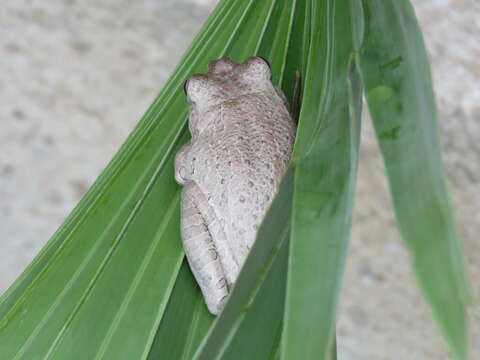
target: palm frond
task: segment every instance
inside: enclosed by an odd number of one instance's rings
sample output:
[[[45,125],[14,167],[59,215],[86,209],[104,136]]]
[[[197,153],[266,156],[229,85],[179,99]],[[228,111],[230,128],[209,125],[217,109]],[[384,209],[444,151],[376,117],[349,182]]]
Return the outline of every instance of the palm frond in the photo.
[[[161,92],[114,158],[58,231],[21,276],[0,299],[0,358],[5,359],[301,359],[336,359],[335,319],[351,223],[360,131],[361,88],[363,83],[380,143],[401,232],[413,255],[415,272],[455,357],[466,360],[465,307],[468,292],[439,156],[433,93],[423,44],[409,1],[379,0],[263,0],[223,0],[214,10]],[[261,227],[257,239],[222,314],[215,319],[207,311],[200,293],[184,259],[179,232],[179,188],[173,177],[173,156],[189,136],[186,125],[187,106],[182,85],[191,74],[204,72],[209,61],[227,56],[239,62],[252,55],[263,56],[271,65],[274,83],[280,85],[292,103],[298,71],[302,83],[298,132],[291,166]]]

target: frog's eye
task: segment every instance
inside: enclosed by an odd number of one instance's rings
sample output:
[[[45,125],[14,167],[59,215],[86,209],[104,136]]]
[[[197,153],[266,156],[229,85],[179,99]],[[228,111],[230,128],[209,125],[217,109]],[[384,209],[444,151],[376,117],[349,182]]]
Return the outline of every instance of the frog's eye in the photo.
[[[257,56],[256,59],[261,60],[266,64],[269,70],[271,69],[271,68],[270,64],[268,60],[262,57]]]
[[[208,65],[208,72],[211,73],[222,75],[223,74],[227,74],[232,71],[237,65],[236,63],[231,60],[227,57],[223,57],[223,58],[213,61],[211,61]]]
[[[244,73],[247,77],[252,78],[260,78],[269,80],[271,77],[271,73],[269,65],[267,61],[262,58],[258,57],[252,57],[248,59],[243,63],[244,69]]]
[[[210,91],[210,87],[208,82],[208,78],[204,75],[192,75],[187,81],[185,85],[186,94],[188,100],[192,102],[196,102],[201,101],[208,97]]]

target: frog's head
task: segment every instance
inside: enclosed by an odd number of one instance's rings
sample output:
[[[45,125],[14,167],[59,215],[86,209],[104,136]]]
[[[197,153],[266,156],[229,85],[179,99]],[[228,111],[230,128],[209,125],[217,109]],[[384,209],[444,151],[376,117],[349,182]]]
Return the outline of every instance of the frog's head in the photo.
[[[236,63],[226,57],[209,63],[207,74],[200,74],[191,76],[187,81],[185,85],[187,100],[190,105],[190,129],[195,131],[196,127],[200,127],[203,125],[198,123],[197,119],[205,119],[204,113],[214,110],[222,103],[230,101],[242,101],[241,96],[250,94],[262,92],[266,90],[273,90],[273,86],[270,81],[271,77],[271,72],[268,63],[260,57],[252,57],[240,64]]]

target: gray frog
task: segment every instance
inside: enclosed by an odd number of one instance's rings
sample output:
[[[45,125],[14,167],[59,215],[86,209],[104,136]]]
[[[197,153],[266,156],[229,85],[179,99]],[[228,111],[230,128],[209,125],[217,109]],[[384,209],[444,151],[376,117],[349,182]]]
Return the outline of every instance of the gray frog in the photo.
[[[192,271],[200,287],[210,312],[217,315],[223,308],[227,297],[254,242],[258,228],[276,192],[280,181],[289,163],[295,136],[295,124],[287,108],[287,103],[282,91],[272,85],[270,68],[264,60],[258,57],[252,57],[239,65],[226,57],[210,63],[206,74],[194,75],[187,81],[185,88],[189,105],[189,129],[193,138],[179,150],[175,160],[175,180],[183,186],[181,205],[181,232],[184,249]]]

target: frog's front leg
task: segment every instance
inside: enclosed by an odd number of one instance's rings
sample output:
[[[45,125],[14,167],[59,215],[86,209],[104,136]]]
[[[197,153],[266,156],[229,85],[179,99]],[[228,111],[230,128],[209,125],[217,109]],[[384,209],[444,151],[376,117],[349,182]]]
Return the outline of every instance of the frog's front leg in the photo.
[[[183,246],[189,263],[194,276],[201,289],[208,308],[210,312],[216,315],[222,310],[226,301],[229,291],[226,277],[220,260],[219,253],[213,241],[212,236],[209,230],[208,221],[202,213],[201,208],[209,205],[197,185],[192,180],[184,184],[182,192],[181,211],[181,227]]]

